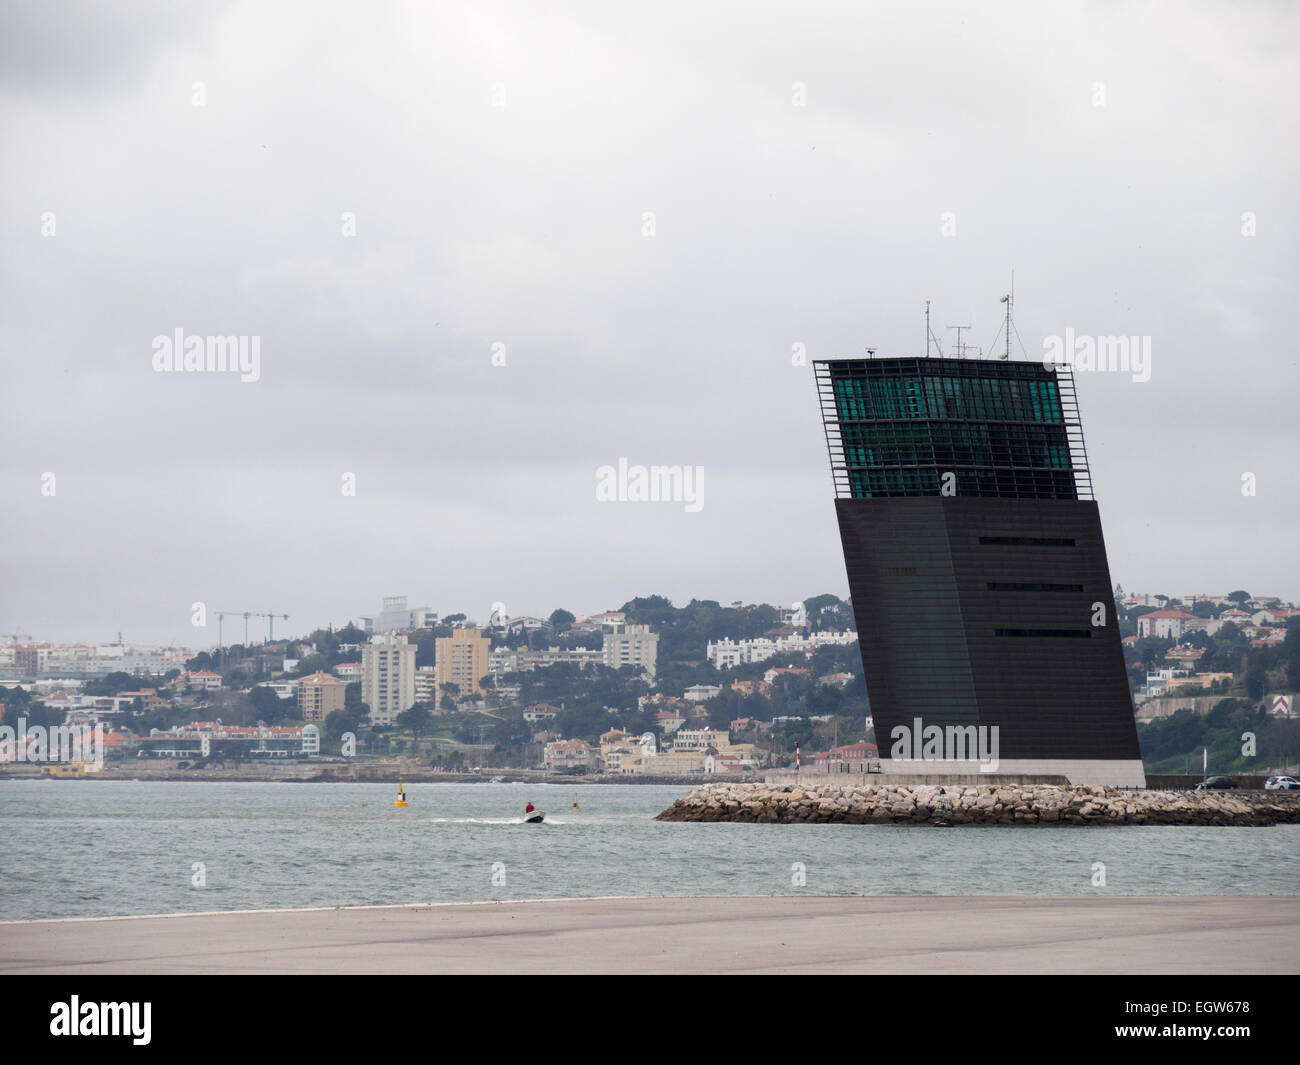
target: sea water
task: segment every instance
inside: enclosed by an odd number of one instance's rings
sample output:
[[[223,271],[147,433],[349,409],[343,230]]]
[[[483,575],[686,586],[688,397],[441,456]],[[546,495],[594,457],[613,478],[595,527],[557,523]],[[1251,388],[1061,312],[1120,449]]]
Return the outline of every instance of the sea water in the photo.
[[[1069,895],[1140,894],[1296,894],[1300,863],[1300,825],[1265,828],[1179,827],[776,825],[659,823],[653,819],[687,788],[637,785],[407,784],[408,808],[393,808],[396,785],[25,780],[0,782],[0,920],[277,908],[570,897],[813,894]],[[541,826],[521,823],[529,800],[547,813]]]

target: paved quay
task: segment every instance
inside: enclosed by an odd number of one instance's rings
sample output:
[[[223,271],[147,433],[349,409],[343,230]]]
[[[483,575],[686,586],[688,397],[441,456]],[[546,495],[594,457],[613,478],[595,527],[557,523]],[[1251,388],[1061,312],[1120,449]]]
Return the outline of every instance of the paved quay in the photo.
[[[1013,897],[870,896],[864,897],[785,896],[594,899],[272,911],[0,923],[0,974],[177,974],[654,973],[675,974],[878,973],[1150,973],[1299,973],[1300,897],[1227,896]]]

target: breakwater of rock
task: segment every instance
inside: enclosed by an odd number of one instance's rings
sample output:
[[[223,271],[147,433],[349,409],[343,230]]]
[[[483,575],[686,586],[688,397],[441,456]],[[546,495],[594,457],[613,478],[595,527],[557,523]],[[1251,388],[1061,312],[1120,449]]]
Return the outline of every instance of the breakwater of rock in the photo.
[[[745,783],[710,783],[696,787],[655,818],[662,821],[695,822],[893,824],[1009,825],[1032,824],[1112,825],[1116,824],[1259,826],[1300,822],[1300,793],[1220,791],[1196,792],[1122,790],[1103,786],[1001,785],[776,785]]]

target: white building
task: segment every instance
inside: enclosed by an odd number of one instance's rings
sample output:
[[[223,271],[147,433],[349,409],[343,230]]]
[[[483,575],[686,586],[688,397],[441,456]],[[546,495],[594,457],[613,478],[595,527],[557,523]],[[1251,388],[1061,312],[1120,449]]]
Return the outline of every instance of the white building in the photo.
[[[379,634],[431,627],[437,623],[438,614],[427,607],[408,608],[406,596],[383,597],[381,611],[373,624],[373,630]]]
[[[362,700],[369,706],[371,724],[384,727],[392,725],[397,715],[412,707],[416,701],[415,680],[415,661],[417,648],[402,635],[385,634],[375,636],[362,650]]]
[[[418,667],[415,672],[415,696],[416,702],[434,703],[436,699],[436,667],[432,666]]]
[[[809,625],[806,608],[801,601],[789,608],[780,608],[779,614],[782,624],[798,628],[805,628]]]
[[[529,616],[521,616],[506,620],[503,625],[507,633],[511,635],[524,634],[549,628],[550,624],[547,620]]]
[[[1141,639],[1155,636],[1160,638],[1179,639],[1190,629],[1203,627],[1203,621],[1195,615],[1179,609],[1165,609],[1142,615],[1137,620],[1138,634]]]
[[[635,625],[619,621],[604,625],[602,654],[604,666],[616,669],[630,665],[637,666],[650,678],[654,677],[656,665],[658,635],[652,631],[648,625]]]
[[[297,678],[285,681],[264,682],[256,686],[270,688],[281,700],[288,700],[296,698],[299,682]]]
[[[1165,694],[1170,689],[1170,682],[1176,678],[1189,676],[1189,671],[1185,669],[1166,668],[1147,673],[1146,680],[1146,695],[1151,696],[1157,696]]]
[[[307,724],[303,726],[301,735],[302,739],[302,754],[311,756],[320,755],[320,730],[315,724]]]
[[[673,737],[673,750],[702,750],[709,747],[716,749],[722,749],[730,746],[730,736],[729,731],[706,728],[699,729],[678,729]]]
[[[759,642],[755,640],[739,641],[725,639],[721,641],[707,643],[706,659],[718,669],[729,669],[753,661],[763,661],[775,652],[769,651],[761,657],[754,657],[754,645]],[[765,644],[771,645],[771,641],[766,639]]]
[[[567,769],[579,767],[596,768],[600,750],[593,748],[581,739],[552,741],[544,746],[543,765],[547,770]]]
[[[656,724],[662,728],[665,736],[671,735],[685,723],[685,719],[674,711],[670,710],[661,710],[656,713]]]
[[[579,648],[571,649],[553,647],[543,650],[516,649],[507,647],[496,647],[489,652],[489,669],[495,675],[517,672],[527,672],[561,663],[571,663],[583,667],[602,664],[604,660],[603,650]]]
[[[613,624],[621,624],[626,620],[624,613],[616,611],[611,611],[588,616],[580,620],[585,623],[596,625],[601,627]]]
[[[189,674],[187,685],[190,691],[216,691],[222,689],[222,676],[218,673],[207,671],[197,671]]]
[[[706,659],[719,669],[729,669],[741,664],[757,663],[765,661],[779,654],[798,653],[809,655],[819,647],[829,645],[847,645],[857,641],[858,633],[851,631],[838,632],[815,632],[808,635],[795,635],[773,639],[762,637],[738,641],[728,639],[706,644]]]

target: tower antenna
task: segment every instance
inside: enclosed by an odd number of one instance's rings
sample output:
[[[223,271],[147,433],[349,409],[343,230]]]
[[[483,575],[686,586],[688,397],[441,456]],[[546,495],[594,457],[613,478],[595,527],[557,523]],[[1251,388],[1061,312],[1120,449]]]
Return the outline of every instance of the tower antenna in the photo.
[[[926,358],[930,357],[931,343],[932,342],[940,357],[944,355],[942,347],[937,337],[933,334],[930,323],[930,300],[926,299],[925,304],[926,334]]]
[[[964,358],[966,347],[963,346],[961,340],[961,334],[963,330],[968,330],[972,327],[968,325],[966,326],[952,326],[946,327],[957,332],[957,339],[955,349],[957,358]]]
[[[1010,360],[1010,341],[1013,325],[1012,319],[1014,300],[1014,270],[1011,279],[1011,287],[1009,292],[1001,298],[1001,302],[1006,303],[1006,313],[1004,329],[1006,334],[1005,341],[1005,352],[1002,358],[1005,362]]]

